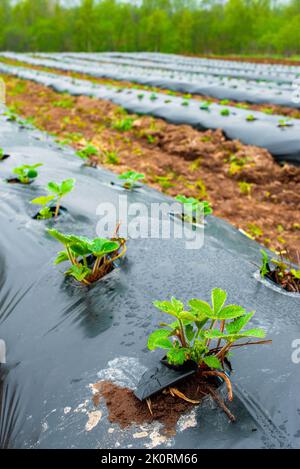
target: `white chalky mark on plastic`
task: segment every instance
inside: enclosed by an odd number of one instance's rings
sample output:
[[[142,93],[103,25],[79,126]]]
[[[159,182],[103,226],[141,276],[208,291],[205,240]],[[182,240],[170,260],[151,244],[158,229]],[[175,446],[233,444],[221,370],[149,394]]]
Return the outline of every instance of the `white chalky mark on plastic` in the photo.
[[[145,432],[138,432],[133,434],[133,438],[139,439],[140,438],[146,438],[148,435],[148,433],[144,431]]]
[[[197,426],[196,411],[194,408],[191,412],[185,415],[182,415],[178,421],[177,426],[178,431],[181,432],[189,428],[192,428]]]
[[[110,381],[117,385],[131,389],[135,389],[136,386],[144,372],[148,369],[140,364],[136,358],[122,356],[108,362],[107,368],[100,370],[97,374],[99,381]]]
[[[42,425],[42,432],[46,432],[47,431],[49,427],[47,422],[43,422]]]
[[[85,430],[88,431],[90,431],[95,428],[98,424],[102,417],[102,412],[100,411],[94,411],[92,412],[88,412],[88,419],[89,419],[85,426]]]
[[[64,409],[64,413],[65,415],[69,413],[71,411],[71,407],[65,407]]]

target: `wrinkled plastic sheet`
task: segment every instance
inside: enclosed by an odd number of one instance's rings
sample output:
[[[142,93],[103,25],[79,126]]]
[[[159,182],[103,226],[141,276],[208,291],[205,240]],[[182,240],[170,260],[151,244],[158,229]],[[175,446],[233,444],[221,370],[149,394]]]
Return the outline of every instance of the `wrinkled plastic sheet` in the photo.
[[[146,66],[142,67],[138,62],[128,66],[107,63],[97,67],[98,56],[88,54],[73,54],[68,55],[44,54],[42,59],[29,56],[24,54],[6,53],[5,57],[25,62],[31,65],[43,66],[61,70],[87,74],[92,76],[112,79],[122,81],[130,81],[138,84],[166,89],[173,91],[194,94],[206,95],[223,100],[245,101],[250,103],[261,104],[266,103],[294,108],[300,108],[300,103],[294,99],[295,91],[290,83],[271,83],[248,81],[241,79],[232,79],[221,76],[205,75],[193,75],[188,72],[167,72],[159,68],[148,69]]]
[[[223,107],[213,103],[208,111],[200,109],[199,101],[191,99],[188,106],[182,106],[183,99],[179,97],[168,97],[168,104],[166,104],[166,95],[157,92],[155,101],[151,100],[152,92],[143,91],[143,99],[139,99],[140,90],[123,88],[119,89],[115,87],[94,84],[87,80],[80,80],[49,73],[32,70],[21,67],[15,67],[0,63],[0,72],[14,75],[24,79],[32,80],[43,85],[48,86],[61,93],[67,92],[73,95],[85,95],[111,101],[121,106],[132,113],[153,115],[175,124],[188,124],[200,130],[215,129],[221,128],[228,139],[238,139],[243,143],[265,148],[279,161],[286,161],[298,165],[300,161],[300,120],[291,118],[289,127],[279,128],[280,116],[269,115],[256,111],[251,111],[256,120],[252,123],[245,120],[250,111],[227,106],[230,111],[230,116],[221,116],[220,111]]]
[[[1,176],[0,189],[0,338],[6,342],[7,350],[6,364],[0,364],[0,447],[5,448],[280,448],[300,447],[300,382],[299,365],[292,361],[293,341],[300,338],[300,298],[258,280],[255,275],[260,258],[259,245],[222,220],[211,216],[207,219],[204,247],[197,251],[186,249],[183,239],[145,239],[128,241],[128,253],[121,267],[90,288],[80,287],[65,279],[61,268],[52,264],[60,245],[46,234],[45,229],[51,223],[31,219],[36,209],[28,202],[43,192],[43,187],[51,180],[60,181],[65,178],[76,177],[76,189],[63,201],[68,213],[56,222],[56,229],[94,237],[98,217],[95,210],[100,202],[117,203],[120,189],[110,184],[117,176],[104,170],[84,167],[71,149],[59,147],[52,139],[37,131],[22,129],[0,117],[0,144],[12,157],[0,163]],[[154,299],[166,299],[173,295],[185,301],[193,297],[209,300],[210,291],[214,286],[228,290],[229,300],[256,312],[251,325],[266,329],[268,338],[273,339],[273,345],[248,347],[235,353],[232,359],[233,368],[234,400],[230,407],[238,421],[233,425],[209,398],[186,414],[178,422],[175,436],[165,437],[159,422],[122,429],[110,423],[103,399],[96,409],[93,404],[91,384],[104,379],[134,389],[144,372],[158,364],[162,353],[146,351],[147,337],[165,316],[151,305]],[[1,178],[8,178],[16,165],[42,162],[39,178],[30,186],[9,185]],[[140,190],[128,193],[129,202],[143,202],[148,208],[153,201],[167,202],[165,196],[143,185]]]
[[[288,74],[281,71],[274,71],[270,72],[266,71],[260,71],[256,69],[250,71],[243,68],[228,68],[224,65],[216,66],[208,64],[206,65],[198,65],[185,63],[184,66],[175,62],[160,62],[158,67],[163,70],[175,72],[187,72],[191,74],[200,74],[218,76],[225,76],[232,78],[254,80],[258,81],[263,80],[268,82],[283,83],[290,83],[297,77],[298,73],[290,70]],[[132,60],[131,58],[120,58],[104,57],[98,54],[97,61],[109,64],[114,63],[125,66],[130,66],[137,63],[136,60]],[[150,69],[154,69],[158,68],[157,62],[149,60],[144,61],[141,57],[138,61],[138,66]],[[60,55],[65,58],[72,54],[64,53]],[[59,57],[59,54],[54,54],[54,57]],[[71,56],[76,57],[75,53]]]
[[[242,61],[225,59],[219,59],[195,57],[191,57],[174,54],[146,52],[131,53],[123,52],[113,52],[91,53],[80,52],[74,54],[84,56],[95,56],[99,57],[129,59],[133,61],[139,61],[141,60],[159,63],[174,63],[184,65],[190,65],[194,66],[198,64],[206,66],[213,66],[217,68],[239,69],[253,71],[251,70],[275,73],[281,72],[286,73],[300,73],[300,65],[289,65],[277,63],[259,63]],[[74,55],[70,53],[60,53],[61,56]],[[46,53],[43,54],[40,53],[36,54],[45,56],[50,54]]]

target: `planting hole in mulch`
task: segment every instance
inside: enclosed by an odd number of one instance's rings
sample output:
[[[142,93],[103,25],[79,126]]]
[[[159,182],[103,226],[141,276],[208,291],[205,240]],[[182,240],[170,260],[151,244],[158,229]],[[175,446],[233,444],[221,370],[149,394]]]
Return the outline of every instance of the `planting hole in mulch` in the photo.
[[[29,185],[33,183],[33,180],[30,181],[26,183],[22,183],[18,178],[8,178],[10,179],[6,179],[6,182],[10,184],[16,184],[25,185]]]
[[[0,159],[0,161],[3,161],[9,158],[11,155],[7,154],[4,154]]]
[[[48,218],[44,218],[40,216],[40,212],[36,213],[33,217],[32,215],[32,219],[40,221],[44,221],[51,220],[55,219],[67,213],[67,209],[66,208],[61,206],[59,209],[58,214],[55,218],[55,215],[56,207],[50,207],[50,212],[53,214],[52,217]]]
[[[230,412],[217,390],[217,386],[214,380],[205,380],[197,373],[176,384],[176,386],[167,388],[153,396],[146,401],[140,401],[131,389],[121,387],[109,381],[101,381],[93,385],[94,394],[93,399],[94,405],[98,406],[103,397],[109,413],[108,418],[111,423],[116,423],[122,428],[126,428],[133,424],[140,425],[154,421],[158,421],[164,425],[164,432],[168,434],[174,434],[177,422],[181,416],[200,403],[206,396],[210,395],[226,414],[231,421],[235,421],[235,417]]]
[[[283,273],[277,266],[276,268],[265,275],[265,278],[271,282],[277,285],[283,289],[290,293],[296,293],[300,294],[300,278],[295,278],[291,271],[286,271]]]

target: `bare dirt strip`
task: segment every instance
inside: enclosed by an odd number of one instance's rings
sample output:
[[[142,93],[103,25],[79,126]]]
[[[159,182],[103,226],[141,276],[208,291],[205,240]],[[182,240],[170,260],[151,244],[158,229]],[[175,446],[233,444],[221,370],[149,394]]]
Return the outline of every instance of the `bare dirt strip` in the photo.
[[[30,81],[21,80],[13,77],[3,76],[7,86],[7,104],[24,118],[30,119],[37,127],[54,135],[61,142],[69,144],[76,149],[83,149],[89,142],[98,149],[98,155],[93,158],[96,163],[118,173],[130,169],[142,172],[146,175],[146,183],[172,196],[183,194],[210,201],[214,210],[214,214],[228,221],[268,247],[278,251],[287,249],[291,258],[297,259],[297,253],[300,249],[300,169],[286,164],[282,166],[278,165],[266,150],[252,146],[247,146],[237,141],[227,141],[221,130],[200,132],[186,125],[171,125],[162,120],[146,116],[128,115],[124,110],[109,102],[83,96],[75,97],[66,94],[62,95],[48,88]]]
[[[266,114],[271,114],[284,116],[292,118],[300,119],[300,110],[293,108],[282,106],[274,105],[266,102],[265,104],[256,104],[245,102],[238,102],[231,100],[223,100],[212,97],[208,95],[191,95],[184,93],[176,92],[160,88],[142,85],[131,82],[102,78],[95,78],[90,75],[69,71],[65,71],[42,66],[30,65],[25,62],[4,58],[0,56],[0,62],[15,66],[20,66],[34,70],[38,70],[74,78],[84,79],[98,84],[115,86],[119,88],[132,88],[144,90],[150,90],[154,92],[161,93],[168,95],[181,96],[185,98],[191,98],[203,101],[220,104],[220,105],[238,107],[245,109],[260,111]]]

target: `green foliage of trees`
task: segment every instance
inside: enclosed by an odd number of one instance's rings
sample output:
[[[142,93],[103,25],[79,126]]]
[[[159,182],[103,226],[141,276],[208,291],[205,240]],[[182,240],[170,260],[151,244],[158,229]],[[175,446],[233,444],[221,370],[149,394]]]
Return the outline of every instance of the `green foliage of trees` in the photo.
[[[171,0],[144,0],[136,2],[111,0],[80,0],[79,3],[65,0],[0,0],[0,49],[20,51],[86,51],[90,52],[113,51],[156,51],[174,53],[254,54],[272,54],[293,55],[300,54],[300,0],[279,1],[267,0]]]

